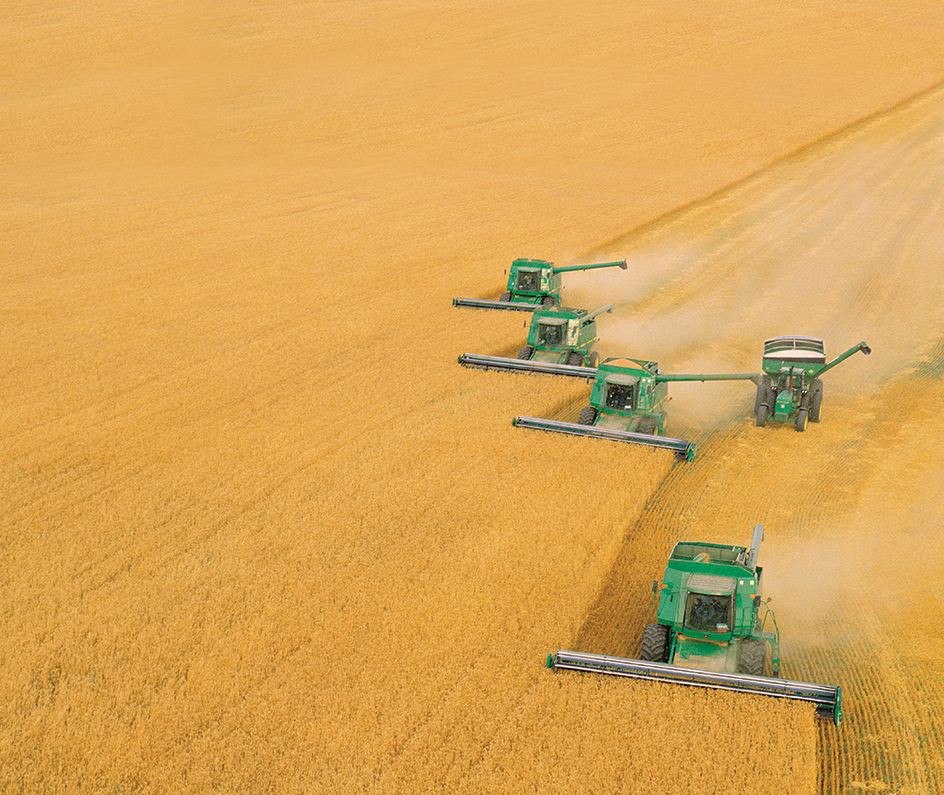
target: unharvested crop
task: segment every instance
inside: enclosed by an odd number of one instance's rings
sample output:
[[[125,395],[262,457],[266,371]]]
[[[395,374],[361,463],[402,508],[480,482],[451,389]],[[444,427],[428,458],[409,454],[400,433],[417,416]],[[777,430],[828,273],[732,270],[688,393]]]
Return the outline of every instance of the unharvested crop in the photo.
[[[3,54],[0,300],[0,790],[11,792],[669,791],[836,792],[879,787],[940,790],[940,677],[935,569],[940,390],[940,93],[932,92],[846,148],[841,137],[760,174],[755,182],[629,235],[640,224],[733,183],[799,146],[894,103],[941,79],[940,4],[921,3],[926,29],[910,16],[818,3],[772,8],[715,0],[692,8],[616,3],[573,5],[517,2],[220,5],[28,3],[7,14]],[[609,247],[631,257],[631,268],[601,282],[573,273],[565,303],[619,306],[599,329],[609,352],[656,359],[668,370],[751,368],[760,334],[822,331],[831,347],[869,338],[876,354],[843,370],[820,425],[804,434],[749,425],[750,395],[698,385],[674,390],[670,430],[694,434],[700,457],[682,466],[662,451],[521,431],[510,424],[515,413],[572,418],[588,394],[586,384],[464,370],[454,360],[463,350],[512,356],[524,338],[521,318],[452,309],[451,296],[499,291],[502,266],[518,255],[569,261]],[[549,673],[543,657],[558,646],[633,655],[670,544],[682,537],[743,543],[756,520],[769,526],[765,560],[782,617],[788,674],[846,684],[848,725],[817,730],[810,708],[764,699]],[[804,576],[813,562],[829,561],[822,581]]]

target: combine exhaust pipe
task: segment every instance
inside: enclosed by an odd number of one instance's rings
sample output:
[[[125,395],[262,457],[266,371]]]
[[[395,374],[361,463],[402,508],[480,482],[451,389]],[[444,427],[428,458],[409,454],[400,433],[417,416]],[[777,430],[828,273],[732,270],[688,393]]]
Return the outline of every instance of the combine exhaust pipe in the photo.
[[[458,357],[458,362],[464,366],[488,369],[505,370],[517,372],[532,372],[589,379],[595,379],[597,368],[536,361],[464,353]]]
[[[696,445],[686,440],[633,432],[524,416],[517,416],[512,421],[513,425],[520,427],[631,443],[642,444],[659,448],[672,450],[682,460],[689,461],[693,459],[696,451]]]
[[[687,668],[661,663],[560,650],[547,656],[547,668],[554,670],[560,669],[611,675],[677,684],[733,691],[804,701],[815,705],[817,716],[831,720],[837,727],[844,717],[841,709],[842,691],[841,686],[832,686],[732,673],[725,673]]]
[[[535,310],[542,307],[542,303],[537,303],[514,301],[506,301],[483,299],[460,298],[458,297],[453,299],[453,305],[459,307],[463,307],[533,312]]]

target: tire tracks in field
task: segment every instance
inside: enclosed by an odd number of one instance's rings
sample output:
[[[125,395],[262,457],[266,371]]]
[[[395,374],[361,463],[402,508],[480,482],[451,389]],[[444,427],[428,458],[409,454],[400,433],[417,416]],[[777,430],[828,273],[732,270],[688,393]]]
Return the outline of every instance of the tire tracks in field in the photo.
[[[876,351],[870,361],[852,360],[829,374],[822,422],[799,434],[788,424],[758,428],[742,413],[725,429],[707,435],[694,462],[674,467],[648,502],[639,521],[627,526],[623,547],[574,641],[576,650],[636,657],[643,627],[655,615],[650,584],[660,578],[673,543],[684,540],[747,544],[755,521],[766,525],[767,594],[784,606],[781,620],[784,677],[843,684],[846,719],[841,727],[820,727],[820,791],[826,794],[873,789],[930,794],[944,788],[944,759],[940,750],[944,695],[936,684],[943,674],[935,646],[924,652],[920,638],[944,636],[944,622],[931,606],[920,612],[920,632],[908,624],[914,608],[876,609],[873,601],[906,598],[912,588],[925,595],[930,582],[909,580],[925,570],[919,547],[908,540],[916,525],[939,533],[932,523],[921,524],[922,503],[908,491],[937,476],[926,454],[944,443],[941,423],[928,426],[944,398],[944,273],[940,270],[944,254],[944,85],[939,85],[884,114],[861,121],[700,202],[601,247],[593,256],[631,255],[655,263],[655,278],[619,303],[632,317],[634,337],[661,346],[660,360],[685,363],[715,351],[740,362],[766,335],[811,333],[843,347],[864,337]],[[816,598],[802,604],[804,579]]]

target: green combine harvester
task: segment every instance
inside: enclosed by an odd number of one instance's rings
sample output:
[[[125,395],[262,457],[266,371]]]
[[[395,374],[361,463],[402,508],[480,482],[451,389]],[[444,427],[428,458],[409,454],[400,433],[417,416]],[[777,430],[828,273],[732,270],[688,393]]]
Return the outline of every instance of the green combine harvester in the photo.
[[[460,364],[488,369],[540,372],[560,375],[593,378],[600,356],[590,349],[597,340],[595,318],[603,313],[612,311],[612,303],[588,313],[585,309],[561,308],[546,308],[535,310],[532,316],[526,345],[520,349],[516,359],[463,353],[458,360]],[[566,369],[557,369],[552,365],[567,365]]]
[[[666,568],[660,594],[658,583],[653,583],[653,592],[659,594],[657,621],[645,627],[639,660],[559,650],[547,657],[547,667],[750,693],[813,703],[818,715],[838,725],[842,719],[842,687],[780,680],[780,638],[774,615],[762,598],[762,568],[756,564],[764,529],[759,523],[755,528],[751,548],[703,543],[676,543]],[[773,631],[764,631],[769,618]]]
[[[666,374],[661,372],[655,362],[633,359],[607,359],[593,371],[588,368],[580,368],[586,372],[594,372],[594,379],[589,406],[583,408],[576,423],[522,416],[515,417],[513,424],[520,427],[641,444],[672,450],[683,460],[692,460],[697,448],[693,442],[663,436],[666,420],[665,404],[668,399],[668,382],[751,380],[756,382],[759,377],[757,373],[717,374]]]
[[[542,306],[560,306],[561,273],[615,267],[627,270],[627,262],[623,261],[559,267],[548,261],[532,259],[515,259],[509,272],[506,289],[497,300],[461,298],[453,298],[453,305],[463,307],[527,311],[531,312]]]
[[[823,387],[821,376],[827,371],[859,351],[869,356],[871,350],[865,342],[860,342],[827,364],[823,339],[798,336],[770,338],[764,342],[762,365],[763,373],[757,388],[755,403],[755,418],[757,427],[764,427],[770,419],[780,422],[794,422],[797,431],[804,432],[807,421],[820,422]]]

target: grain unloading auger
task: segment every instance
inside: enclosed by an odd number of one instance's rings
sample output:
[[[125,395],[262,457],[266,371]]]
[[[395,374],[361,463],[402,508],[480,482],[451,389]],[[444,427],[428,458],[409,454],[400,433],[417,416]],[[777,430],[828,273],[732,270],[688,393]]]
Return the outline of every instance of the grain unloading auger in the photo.
[[[859,343],[827,363],[823,340],[811,337],[791,336],[771,338],[765,341],[762,361],[763,375],[758,385],[755,403],[755,418],[757,427],[764,427],[770,419],[782,422],[794,422],[797,431],[804,431],[808,418],[810,422],[819,422],[823,395],[822,375],[860,350],[867,355],[872,351],[864,341]]]
[[[542,306],[560,306],[561,274],[566,272],[618,267],[625,270],[628,266],[626,261],[600,263],[559,267],[548,261],[532,259],[515,259],[512,264],[509,272],[506,288],[498,300],[461,298],[453,298],[453,306],[465,307],[525,311],[531,312]]]
[[[588,313],[585,309],[563,308],[547,308],[535,310],[532,315],[526,345],[520,349],[516,359],[474,354],[462,354],[458,359],[460,364],[488,369],[535,372],[578,377],[593,378],[600,356],[590,349],[597,340],[595,318],[603,313],[612,311],[612,303]]]
[[[700,381],[758,380],[758,373],[716,374],[666,374],[659,371],[657,363],[633,359],[607,359],[596,368],[589,405],[581,410],[577,423],[573,423],[523,416],[515,417],[513,424],[520,427],[647,445],[672,450],[683,460],[692,460],[697,447],[690,441],[663,436],[666,419],[665,403],[668,399],[668,382]]]
[[[653,593],[660,592],[657,621],[645,627],[639,660],[561,650],[547,656],[547,667],[556,670],[572,670],[769,696],[812,703],[818,715],[838,725],[842,719],[842,687],[779,679],[781,639],[773,614],[761,597],[762,568],[756,564],[764,527],[756,525],[751,548],[702,543],[676,543],[666,568],[661,591],[654,582]],[[771,620],[773,632],[764,632],[767,619]]]

